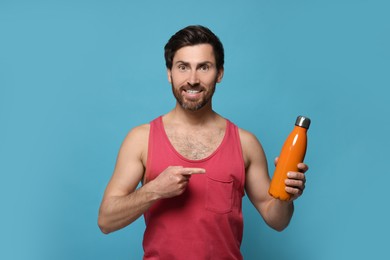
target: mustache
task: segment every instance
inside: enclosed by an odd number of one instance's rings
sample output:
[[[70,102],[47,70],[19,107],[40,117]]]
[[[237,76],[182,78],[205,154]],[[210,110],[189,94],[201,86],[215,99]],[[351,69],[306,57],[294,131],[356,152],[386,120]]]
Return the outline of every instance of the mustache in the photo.
[[[181,88],[186,90],[190,89],[205,90],[205,87],[201,84],[197,82],[198,83],[192,83],[192,84],[189,82],[186,83],[188,84],[184,84]]]
[[[195,83],[191,84],[190,82],[187,82],[188,86],[190,86],[192,88],[200,86],[200,83]]]

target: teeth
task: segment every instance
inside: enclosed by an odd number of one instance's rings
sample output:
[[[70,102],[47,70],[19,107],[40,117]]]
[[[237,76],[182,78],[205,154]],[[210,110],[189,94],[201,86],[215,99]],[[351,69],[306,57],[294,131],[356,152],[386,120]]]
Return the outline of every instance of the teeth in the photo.
[[[195,94],[201,92],[198,90],[186,90],[187,93],[191,94]]]

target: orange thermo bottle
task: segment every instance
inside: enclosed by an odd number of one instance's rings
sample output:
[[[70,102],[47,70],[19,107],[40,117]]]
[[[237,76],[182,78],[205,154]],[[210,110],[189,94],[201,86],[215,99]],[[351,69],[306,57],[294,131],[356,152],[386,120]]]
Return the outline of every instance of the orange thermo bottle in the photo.
[[[285,191],[285,181],[287,178],[287,173],[290,171],[298,171],[297,164],[303,162],[305,156],[307,145],[307,131],[310,125],[310,119],[306,117],[302,116],[298,116],[294,128],[287,138],[282,148],[270,186],[269,190],[269,194],[275,198],[285,201],[289,201],[292,195]]]

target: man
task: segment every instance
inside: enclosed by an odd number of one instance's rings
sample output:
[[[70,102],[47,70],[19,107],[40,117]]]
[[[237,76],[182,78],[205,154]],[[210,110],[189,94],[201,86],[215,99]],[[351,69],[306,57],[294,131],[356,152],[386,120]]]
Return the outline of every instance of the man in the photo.
[[[99,213],[99,225],[103,233],[109,233],[125,227],[144,214],[146,226],[143,243],[145,259],[241,259],[240,246],[242,240],[243,224],[241,207],[244,190],[255,207],[269,226],[279,231],[287,227],[293,213],[293,201],[301,195],[305,186],[305,171],[309,168],[303,163],[298,165],[301,172],[290,172],[286,184],[286,191],[293,195],[292,200],[287,202],[272,198],[268,193],[270,181],[267,168],[267,162],[261,145],[254,135],[238,127],[212,110],[212,99],[217,83],[221,82],[224,72],[224,51],[221,42],[209,29],[201,26],[190,26],[181,30],[171,37],[165,47],[165,55],[168,79],[177,102],[173,110],[147,124],[139,126],[131,130],[121,146],[113,175],[106,189]],[[142,187],[135,189],[141,181]]]

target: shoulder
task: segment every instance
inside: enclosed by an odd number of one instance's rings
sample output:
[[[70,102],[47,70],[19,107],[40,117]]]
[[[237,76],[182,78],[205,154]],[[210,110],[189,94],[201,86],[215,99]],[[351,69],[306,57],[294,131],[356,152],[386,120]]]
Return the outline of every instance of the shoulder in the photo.
[[[251,162],[253,162],[259,155],[263,160],[264,154],[263,148],[257,137],[252,133],[248,131],[241,128],[238,128],[240,140],[242,148],[244,160],[247,167]]]
[[[121,149],[120,148],[121,152],[122,153],[126,155],[130,155],[133,157],[137,157],[143,161],[144,163],[147,155],[148,141],[150,129],[150,124],[144,124],[135,127],[129,131],[122,144]]]
[[[248,131],[241,128],[238,128],[239,135],[242,147],[243,147],[244,153],[246,150],[250,150],[259,146],[261,147],[261,145],[259,141],[256,136],[252,133]]]
[[[135,127],[129,131],[128,136],[131,137],[144,137],[149,135],[150,128],[150,124],[144,124]]]
[[[252,133],[244,129],[240,128],[238,128],[240,139],[240,141],[246,144],[246,143],[250,143],[254,141],[257,141],[257,137]]]
[[[150,124],[145,124],[137,126],[130,130],[125,138],[124,142],[132,142],[136,141],[141,142],[147,141],[149,134],[150,128]]]

